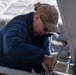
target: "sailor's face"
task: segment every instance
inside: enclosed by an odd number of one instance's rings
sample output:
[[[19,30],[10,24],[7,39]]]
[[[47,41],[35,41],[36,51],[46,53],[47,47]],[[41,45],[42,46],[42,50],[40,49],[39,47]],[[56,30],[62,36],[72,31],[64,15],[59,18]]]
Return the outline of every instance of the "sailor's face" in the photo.
[[[41,18],[40,15],[36,14],[38,15],[35,15],[34,22],[34,27],[33,25],[34,31],[34,33],[41,35],[49,34],[48,33],[48,31],[45,31],[45,27],[44,23]]]

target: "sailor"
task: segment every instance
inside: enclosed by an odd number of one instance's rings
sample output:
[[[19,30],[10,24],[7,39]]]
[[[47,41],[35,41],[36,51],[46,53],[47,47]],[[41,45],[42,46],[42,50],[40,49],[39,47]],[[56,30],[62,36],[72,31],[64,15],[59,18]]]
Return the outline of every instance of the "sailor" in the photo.
[[[58,17],[59,17],[57,9],[53,6],[49,4],[45,4],[37,3],[33,6],[35,6],[35,10],[34,12],[30,12],[26,14],[20,15],[17,16],[12,19],[0,32],[0,66],[3,66],[16,69],[22,70],[30,72],[31,72],[33,68],[36,73],[41,73],[45,71],[48,73],[49,71],[47,66],[45,65],[49,65],[53,70],[54,66],[51,66],[53,59],[50,55],[49,45],[49,41],[47,36],[45,36],[49,34],[49,32],[53,32],[60,33],[60,32],[57,27]]]

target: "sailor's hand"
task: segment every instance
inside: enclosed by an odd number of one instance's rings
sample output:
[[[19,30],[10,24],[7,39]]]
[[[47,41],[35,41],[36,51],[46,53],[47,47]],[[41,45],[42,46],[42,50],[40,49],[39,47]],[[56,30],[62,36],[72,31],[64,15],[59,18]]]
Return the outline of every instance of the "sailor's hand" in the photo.
[[[48,64],[52,72],[52,70],[53,70],[55,65],[53,66],[52,67],[52,63],[54,59],[53,57],[46,55],[44,56],[44,60],[42,64],[42,65],[47,73],[49,72],[49,70],[47,66],[45,65]]]

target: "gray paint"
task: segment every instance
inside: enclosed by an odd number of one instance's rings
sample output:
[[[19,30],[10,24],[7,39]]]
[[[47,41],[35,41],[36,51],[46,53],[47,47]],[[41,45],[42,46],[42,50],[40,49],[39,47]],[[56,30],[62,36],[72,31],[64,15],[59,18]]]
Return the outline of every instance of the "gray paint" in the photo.
[[[62,19],[65,33],[66,35],[66,39],[68,43],[69,47],[71,51],[71,55],[73,60],[74,60],[74,53],[76,49],[76,7],[75,9],[76,5],[76,0],[57,0],[58,5]]]

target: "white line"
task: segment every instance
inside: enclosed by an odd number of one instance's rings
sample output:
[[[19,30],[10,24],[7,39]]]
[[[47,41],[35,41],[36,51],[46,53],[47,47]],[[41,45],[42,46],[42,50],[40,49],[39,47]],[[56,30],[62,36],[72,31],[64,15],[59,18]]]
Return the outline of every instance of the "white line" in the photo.
[[[1,16],[13,3],[19,1],[17,0],[12,0],[7,6],[0,14]]]

